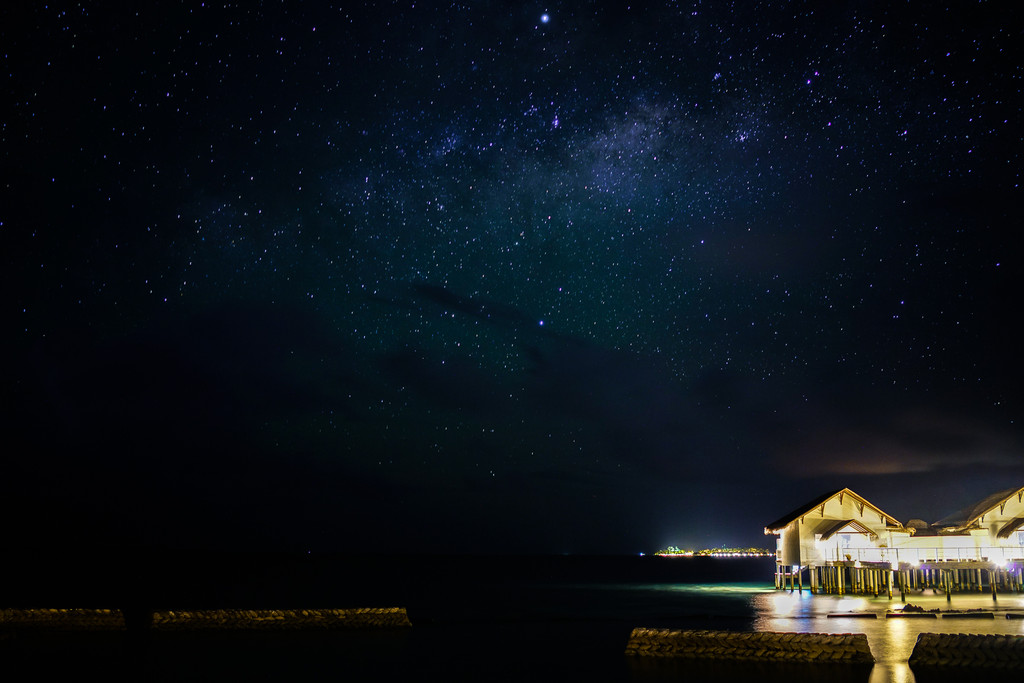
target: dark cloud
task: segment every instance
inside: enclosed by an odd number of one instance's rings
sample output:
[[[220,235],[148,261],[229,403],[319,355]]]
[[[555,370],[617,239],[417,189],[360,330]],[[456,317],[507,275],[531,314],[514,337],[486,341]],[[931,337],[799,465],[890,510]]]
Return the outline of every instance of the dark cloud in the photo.
[[[913,410],[904,410],[885,415],[879,414],[870,422],[851,423],[842,421],[842,415],[831,415],[827,424],[819,423],[808,425],[805,433],[788,444],[788,450],[780,455],[780,462],[801,476],[848,475],[912,476],[925,472],[946,472],[958,470],[969,464],[982,469],[1021,467],[1024,463],[1019,455],[1024,444],[1014,430],[1000,430],[987,423],[963,415]]]

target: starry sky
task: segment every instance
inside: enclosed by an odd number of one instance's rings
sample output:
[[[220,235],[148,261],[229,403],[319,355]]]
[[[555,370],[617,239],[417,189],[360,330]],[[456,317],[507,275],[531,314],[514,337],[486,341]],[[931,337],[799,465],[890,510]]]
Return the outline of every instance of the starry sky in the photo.
[[[3,510],[7,542],[25,547],[256,548],[359,552],[636,553],[666,546],[774,545],[763,525],[825,491],[848,486],[897,518],[935,520],[991,492],[1024,484],[1019,318],[1024,11],[1014,3],[842,2],[280,3],[147,2],[125,11],[104,3],[29,3],[0,10],[0,48],[6,107],[0,123],[4,411]]]

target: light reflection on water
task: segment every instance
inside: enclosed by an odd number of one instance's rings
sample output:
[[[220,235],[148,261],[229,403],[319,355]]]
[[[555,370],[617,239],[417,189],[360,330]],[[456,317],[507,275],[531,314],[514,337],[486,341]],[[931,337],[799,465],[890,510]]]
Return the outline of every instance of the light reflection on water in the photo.
[[[622,591],[638,598],[625,604],[631,618],[641,618],[643,625],[664,628],[704,628],[713,630],[745,627],[746,619],[752,619],[752,629],[759,631],[820,633],[864,633],[876,662],[868,678],[868,683],[919,683],[908,663],[919,634],[927,632],[1024,635],[1024,619],[1006,619],[1006,613],[1024,614],[1024,594],[1000,594],[995,603],[989,593],[955,594],[948,603],[944,595],[930,591],[908,595],[906,604],[946,613],[952,610],[981,610],[994,612],[995,619],[972,619],[943,616],[933,619],[913,619],[885,618],[886,611],[903,609],[904,605],[897,593],[893,598],[852,595],[813,595],[808,591],[778,590],[765,583],[695,584],[646,583],[625,585],[621,584],[590,585],[588,589]],[[828,616],[869,612],[874,618]]]
[[[919,634],[923,632],[1024,635],[1024,619],[1005,619],[1006,612],[1024,612],[1024,595],[1000,595],[995,603],[989,595],[954,595],[951,602],[947,602],[944,596],[931,593],[908,596],[908,603],[930,610],[938,609],[942,611],[979,609],[994,612],[996,618],[980,620],[941,616],[935,619],[885,619],[885,611],[899,609],[904,605],[897,596],[891,600],[884,597],[838,596],[772,590],[750,595],[750,604],[755,615],[754,629],[760,631],[837,633],[865,633],[876,663],[869,679],[870,683],[912,683],[915,678],[907,663]],[[875,614],[877,618],[829,618],[829,614],[851,613],[866,612]]]
[[[876,662],[867,683],[915,683],[916,679],[908,663],[919,634],[926,632],[1024,635],[1024,619],[1006,619],[1006,612],[1024,613],[1024,594],[1000,594],[995,602],[988,593],[954,595],[949,603],[943,595],[928,591],[907,596],[907,603],[929,610],[939,610],[943,613],[953,610],[981,610],[994,612],[995,619],[971,619],[943,616],[933,619],[913,619],[885,618],[886,611],[901,609],[905,605],[897,594],[894,598],[863,596],[812,595],[809,591],[791,592],[760,584],[648,584],[642,589],[661,604],[714,606],[712,611],[720,615],[744,613],[753,616],[753,629],[763,631],[817,633],[865,633]],[[870,613],[875,618],[829,617],[829,614]],[[702,628],[717,628],[711,622]]]

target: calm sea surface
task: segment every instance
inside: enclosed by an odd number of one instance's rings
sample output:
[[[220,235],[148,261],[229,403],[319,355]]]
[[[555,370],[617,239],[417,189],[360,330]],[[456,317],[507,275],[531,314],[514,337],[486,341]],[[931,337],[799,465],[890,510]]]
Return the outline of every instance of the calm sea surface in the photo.
[[[998,618],[990,620],[943,618],[932,620],[884,619],[885,610],[902,606],[900,598],[834,597],[776,591],[772,585],[773,558],[545,557],[407,557],[269,556],[167,557],[123,558],[119,563],[78,563],[57,558],[3,567],[0,607],[119,607],[136,616],[152,609],[384,607],[405,606],[414,627],[396,632],[291,632],[154,633],[139,629],[126,634],[14,632],[0,636],[0,655],[6,663],[44,681],[100,675],[106,680],[339,680],[620,681],[716,680],[901,682],[964,679],[962,670],[940,679],[935,672],[913,672],[906,663],[920,631],[1024,634],[1024,620],[1003,618],[1006,611],[1024,612],[1024,595],[954,595],[951,604],[939,595],[913,594],[907,602],[930,609],[994,609]],[[623,653],[631,629],[641,627],[847,633],[866,633],[877,664],[862,668],[705,663],[627,658]],[[828,617],[850,612],[875,612],[878,619]]]

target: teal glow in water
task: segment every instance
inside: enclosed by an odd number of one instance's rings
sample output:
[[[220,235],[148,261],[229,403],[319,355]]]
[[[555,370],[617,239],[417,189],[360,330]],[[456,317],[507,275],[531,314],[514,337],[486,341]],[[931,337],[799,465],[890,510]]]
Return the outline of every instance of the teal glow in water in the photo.
[[[748,595],[764,593],[774,593],[778,591],[768,584],[756,583],[710,584],[666,584],[609,584],[604,587],[609,590],[644,591],[653,591],[670,593],[700,595],[718,595],[723,596]]]

